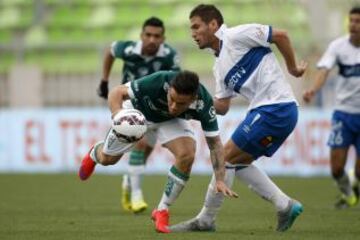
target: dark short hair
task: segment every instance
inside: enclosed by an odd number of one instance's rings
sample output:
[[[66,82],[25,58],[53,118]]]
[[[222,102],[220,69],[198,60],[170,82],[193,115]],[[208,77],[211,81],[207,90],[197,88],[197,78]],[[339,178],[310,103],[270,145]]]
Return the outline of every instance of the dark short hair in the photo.
[[[355,6],[350,10],[349,14],[360,14],[360,6]]]
[[[144,30],[146,26],[150,26],[159,27],[163,29],[163,33],[165,33],[165,28],[164,24],[162,20],[156,17],[151,17],[149,18],[143,23],[142,30]]]
[[[170,86],[173,87],[178,94],[189,95],[196,95],[198,91],[199,87],[199,78],[197,74],[193,72],[185,70],[184,71],[180,71],[170,82]]]
[[[201,4],[197,6],[191,11],[189,18],[191,19],[193,17],[197,16],[201,18],[205,23],[208,23],[214,19],[216,20],[219,26],[221,26],[224,22],[223,17],[220,11],[214,5],[210,4]]]

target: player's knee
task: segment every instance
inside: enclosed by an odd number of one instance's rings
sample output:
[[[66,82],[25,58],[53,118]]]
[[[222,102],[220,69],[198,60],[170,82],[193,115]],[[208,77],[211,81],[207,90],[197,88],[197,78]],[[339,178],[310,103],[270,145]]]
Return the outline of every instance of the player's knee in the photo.
[[[190,151],[189,152],[185,152],[185,151],[176,156],[178,163],[178,165],[182,171],[186,172],[190,172],[191,170],[192,165],[194,161],[195,155],[195,153]]]

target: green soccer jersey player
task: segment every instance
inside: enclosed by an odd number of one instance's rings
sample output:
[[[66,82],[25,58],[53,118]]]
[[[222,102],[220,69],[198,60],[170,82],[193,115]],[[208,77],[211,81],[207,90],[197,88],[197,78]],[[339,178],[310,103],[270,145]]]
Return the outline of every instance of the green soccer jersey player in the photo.
[[[99,96],[106,99],[108,95],[108,88],[109,76],[115,59],[119,59],[123,60],[122,79],[123,84],[161,70],[180,70],[178,63],[179,61],[177,53],[174,49],[164,42],[165,38],[165,29],[162,21],[155,17],[151,17],[144,22],[139,41],[117,41],[113,42],[110,48],[106,51],[103,64],[103,76],[98,91]],[[128,173],[123,176],[122,192],[122,196],[121,200],[123,209],[138,213],[143,211],[147,208],[147,204],[144,200],[141,185],[141,178],[145,168],[145,161],[152,151],[154,149],[146,143],[146,138],[141,141],[139,141],[130,154]]]
[[[175,202],[188,180],[195,155],[196,147],[193,130],[187,120],[192,119],[200,122],[210,150],[210,155],[213,167],[215,179],[214,191],[219,192],[227,196],[237,197],[236,193],[232,192],[225,184],[224,150],[219,135],[218,125],[212,98],[208,91],[199,82],[197,74],[189,71],[174,72],[170,71],[161,71],[117,87],[110,92],[108,102],[113,117],[122,109],[130,109],[134,108],[142,112],[146,118],[148,125],[146,135],[149,144],[153,146],[157,141],[174,155],[175,163],[169,170],[167,183],[158,207],[152,212],[152,218],[155,223],[155,229],[159,232],[168,233],[169,213],[168,208]],[[98,142],[83,158],[79,172],[80,180],[87,180],[95,169],[97,163],[105,166],[117,163],[125,152],[129,150],[136,143],[130,143],[116,137],[114,132],[111,128],[104,141]]]

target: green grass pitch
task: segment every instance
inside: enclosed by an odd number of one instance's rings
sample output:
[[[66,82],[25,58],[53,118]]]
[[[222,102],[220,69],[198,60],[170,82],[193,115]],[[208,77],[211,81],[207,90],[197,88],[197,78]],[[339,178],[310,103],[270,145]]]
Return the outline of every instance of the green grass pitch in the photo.
[[[47,239],[71,240],[82,239],[137,239],[141,240],[154,239],[194,239],[199,240],[219,239],[223,240],[244,239],[360,239],[360,207],[340,211],[333,208],[333,203],[337,193],[331,178],[274,178],[275,182],[287,193],[303,203],[305,210],[288,232],[278,233],[274,231],[276,223],[275,212],[271,204],[261,199],[240,182],[235,181],[234,188],[240,195],[239,199],[227,199],[217,219],[217,233],[181,233],[164,235],[156,233],[150,220],[151,209],[156,206],[161,196],[167,176],[145,176],[144,187],[145,195],[150,207],[145,213],[135,215],[123,211],[120,207],[120,190],[121,176],[115,176],[95,175],[86,182],[80,182],[75,174],[51,175],[16,175],[0,174],[0,239]],[[192,176],[187,186],[178,200],[171,209],[171,223],[176,223],[194,216],[201,208],[205,193],[210,176]]]

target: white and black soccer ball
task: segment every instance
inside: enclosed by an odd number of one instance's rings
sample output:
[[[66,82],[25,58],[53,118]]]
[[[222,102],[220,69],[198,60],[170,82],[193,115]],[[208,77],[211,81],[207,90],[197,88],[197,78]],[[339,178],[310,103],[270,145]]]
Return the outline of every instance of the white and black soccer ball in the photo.
[[[137,141],[141,139],[145,134],[147,129],[146,120],[145,116],[139,111],[135,109],[123,109],[113,117],[112,125],[113,133],[118,137],[118,139],[124,142],[132,143]]]

